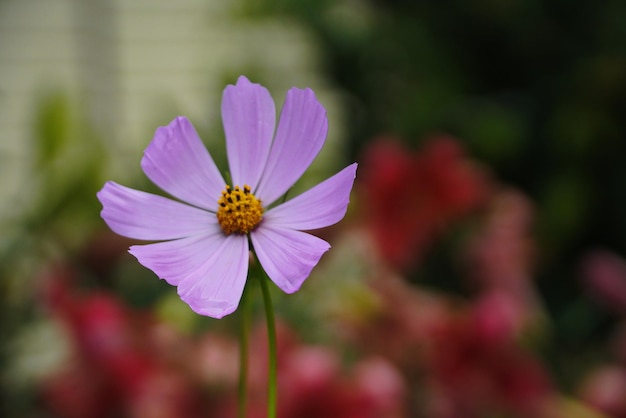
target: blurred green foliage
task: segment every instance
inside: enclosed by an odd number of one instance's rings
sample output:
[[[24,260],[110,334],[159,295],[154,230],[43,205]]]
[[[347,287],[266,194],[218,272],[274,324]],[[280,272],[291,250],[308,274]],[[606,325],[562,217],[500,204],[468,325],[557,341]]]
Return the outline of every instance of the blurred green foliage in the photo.
[[[32,218],[34,228],[54,229],[55,236],[63,236],[67,233],[80,237],[84,235],[82,231],[96,219],[99,211],[99,204],[94,197],[94,192],[100,189],[103,176],[103,169],[106,162],[102,140],[88,122],[86,115],[81,112],[80,106],[73,105],[61,92],[52,92],[42,98],[36,111],[33,136],[34,148],[37,152],[35,170],[38,190]]]

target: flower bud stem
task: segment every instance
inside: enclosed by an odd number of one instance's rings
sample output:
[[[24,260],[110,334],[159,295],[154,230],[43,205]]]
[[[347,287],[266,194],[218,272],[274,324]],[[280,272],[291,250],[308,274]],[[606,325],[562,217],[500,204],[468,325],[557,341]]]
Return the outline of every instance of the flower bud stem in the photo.
[[[266,318],[268,338],[268,375],[267,398],[267,418],[276,418],[277,402],[277,360],[276,337],[274,310],[271,298],[267,274],[263,271],[260,278],[260,282],[262,291]]]

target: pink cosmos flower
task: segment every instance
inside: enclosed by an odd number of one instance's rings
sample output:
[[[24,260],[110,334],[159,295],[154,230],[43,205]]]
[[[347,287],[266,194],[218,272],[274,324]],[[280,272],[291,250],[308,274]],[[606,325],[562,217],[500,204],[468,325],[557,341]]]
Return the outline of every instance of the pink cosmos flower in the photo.
[[[331,247],[327,242],[304,231],[330,226],[344,217],[358,166],[355,162],[317,186],[283,203],[275,204],[294,184],[309,166],[324,144],[328,127],[325,110],[310,89],[293,88],[288,91],[275,134],[275,105],[267,89],[241,76],[235,85],[226,86],[222,100],[222,114],[232,186],[227,185],[191,123],[185,117],[178,117],[167,126],[158,128],[141,161],[142,170],[156,185],[180,201],[128,188],[109,181],[97,195],[103,206],[101,216],[113,231],[129,238],[162,242],[131,246],[129,250],[143,265],[177,288],[180,296],[197,313],[217,318],[232,313],[238,306],[248,274],[250,242],[260,263],[273,282],[287,294],[297,291],[321,257]]]

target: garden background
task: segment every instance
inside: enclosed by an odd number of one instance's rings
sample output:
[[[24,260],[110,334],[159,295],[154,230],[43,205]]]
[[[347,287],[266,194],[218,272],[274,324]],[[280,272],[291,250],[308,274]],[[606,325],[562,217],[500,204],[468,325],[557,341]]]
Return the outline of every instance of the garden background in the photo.
[[[177,298],[175,290],[143,268],[125,251],[132,242],[110,232],[99,216],[100,207],[95,194],[107,180],[157,192],[140,171],[139,161],[155,130],[180,114],[188,116],[217,160],[225,158],[220,113],[221,91],[241,74],[267,87],[280,106],[288,87],[311,87],[327,110],[330,129],[328,143],[296,189],[303,190],[353,161],[360,163],[347,219],[319,233],[334,246],[298,293],[287,297],[274,288],[279,322],[279,411],[281,417],[626,417],[626,163],[626,4],[622,1],[455,0],[443,1],[376,0],[92,1],[0,0],[0,415],[8,417],[228,417],[235,412],[238,313],[219,321],[197,316]],[[250,416],[262,416],[265,347],[260,309],[253,335]]]

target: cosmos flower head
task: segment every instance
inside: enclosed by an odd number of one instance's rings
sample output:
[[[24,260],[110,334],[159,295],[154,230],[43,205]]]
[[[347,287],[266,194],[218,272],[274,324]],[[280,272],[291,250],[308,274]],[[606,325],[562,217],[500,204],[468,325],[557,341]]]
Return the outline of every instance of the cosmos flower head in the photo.
[[[239,304],[248,274],[251,244],[256,257],[271,280],[287,294],[297,291],[330,245],[325,241],[305,231],[326,227],[336,223],[345,216],[358,164],[353,163],[320,184],[285,202],[279,201],[308,168],[323,146],[328,128],[326,113],[311,89],[292,88],[288,91],[277,126],[274,102],[266,88],[241,76],[235,85],[226,86],[222,100],[222,115],[231,184],[227,184],[190,121],[184,117],[177,117],[169,125],[158,128],[141,161],[141,167],[150,180],[177,200],[125,187],[110,180],[96,195],[104,207],[100,215],[114,232],[130,238],[157,242],[132,246],[129,250],[141,264],[178,289],[179,296],[197,313],[217,318],[233,313]]]

